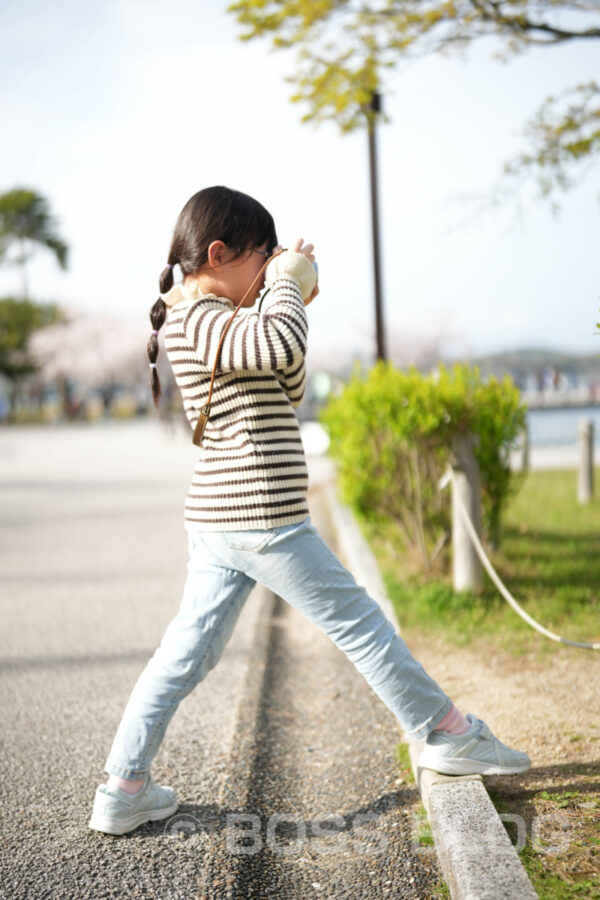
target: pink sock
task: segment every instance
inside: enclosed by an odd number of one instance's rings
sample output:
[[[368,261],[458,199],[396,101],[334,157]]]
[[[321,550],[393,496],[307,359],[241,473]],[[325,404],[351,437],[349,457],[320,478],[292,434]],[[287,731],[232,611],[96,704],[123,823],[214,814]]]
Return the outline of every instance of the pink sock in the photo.
[[[121,788],[125,793],[130,794],[137,793],[141,787],[145,779],[138,780],[124,779],[112,774],[110,774],[107,785],[110,789]]]
[[[469,721],[465,718],[457,707],[454,704],[448,714],[435,726],[433,730],[444,730],[452,734],[460,735],[467,732],[471,728]]]

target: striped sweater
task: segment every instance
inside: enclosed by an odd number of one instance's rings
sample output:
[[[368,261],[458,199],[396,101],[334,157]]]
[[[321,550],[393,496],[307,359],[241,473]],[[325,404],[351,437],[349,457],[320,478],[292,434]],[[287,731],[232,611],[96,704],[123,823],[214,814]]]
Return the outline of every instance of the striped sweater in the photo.
[[[295,410],[300,404],[304,393],[307,320],[302,296],[310,292],[306,287],[308,261],[288,251],[277,259],[279,271],[271,263],[267,270],[267,283],[271,288],[258,311],[242,308],[237,314],[223,344],[213,390],[211,411],[185,506],[186,526],[206,531],[262,529],[300,522],[308,516],[307,500],[308,474]],[[235,306],[230,300],[202,294],[196,284],[173,288],[179,294],[168,316],[165,332],[165,347],[192,429],[207,398],[218,342]]]

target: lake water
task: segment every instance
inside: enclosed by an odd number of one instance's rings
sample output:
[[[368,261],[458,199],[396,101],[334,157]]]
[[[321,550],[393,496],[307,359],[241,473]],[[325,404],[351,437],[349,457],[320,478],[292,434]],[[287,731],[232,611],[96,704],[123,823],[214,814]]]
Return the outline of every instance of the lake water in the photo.
[[[570,445],[578,443],[579,424],[581,420],[591,420],[594,424],[594,436],[596,444],[600,442],[600,407],[591,407],[563,409],[546,409],[528,410],[527,419],[531,446]]]

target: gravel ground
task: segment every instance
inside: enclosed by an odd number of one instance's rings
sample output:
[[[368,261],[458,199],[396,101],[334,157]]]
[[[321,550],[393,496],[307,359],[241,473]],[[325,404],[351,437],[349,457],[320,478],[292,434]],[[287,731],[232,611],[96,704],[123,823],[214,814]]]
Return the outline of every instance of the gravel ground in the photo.
[[[399,735],[393,718],[346,659],[328,640],[286,606],[278,606],[269,627],[268,602],[257,592],[251,597],[220,665],[179,707],[153,766],[154,777],[178,790],[181,807],[167,823],[150,823],[119,839],[90,831],[87,826],[96,785],[104,781],[103,765],[130,690],[179,605],[188,556],[181,512],[195,454],[186,433],[168,433],[151,422],[0,430],[0,573],[4,627],[0,639],[0,700],[3,712],[0,895],[7,898],[204,897],[432,897],[438,876],[434,853],[412,845],[412,813],[417,801],[415,788],[399,782],[395,751]],[[263,835],[277,813],[292,817],[281,821],[264,853],[222,855],[229,814],[258,814]],[[261,640],[268,640],[270,655],[266,669],[260,666]],[[335,833],[316,839],[317,825]],[[260,701],[255,709],[249,699],[253,690]],[[255,713],[261,730],[253,731]]]

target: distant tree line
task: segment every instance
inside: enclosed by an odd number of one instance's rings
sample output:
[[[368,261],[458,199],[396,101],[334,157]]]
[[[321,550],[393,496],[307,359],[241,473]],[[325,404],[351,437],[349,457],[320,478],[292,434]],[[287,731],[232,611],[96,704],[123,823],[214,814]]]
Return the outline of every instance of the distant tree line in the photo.
[[[36,371],[37,366],[29,351],[30,338],[35,331],[62,320],[62,312],[56,304],[36,302],[29,297],[28,262],[40,247],[50,251],[62,269],[67,269],[68,247],[60,235],[47,199],[35,191],[24,188],[16,188],[0,195],[0,265],[17,265],[21,271],[21,296],[0,297],[0,373],[11,383],[11,403],[14,403],[21,382]]]

